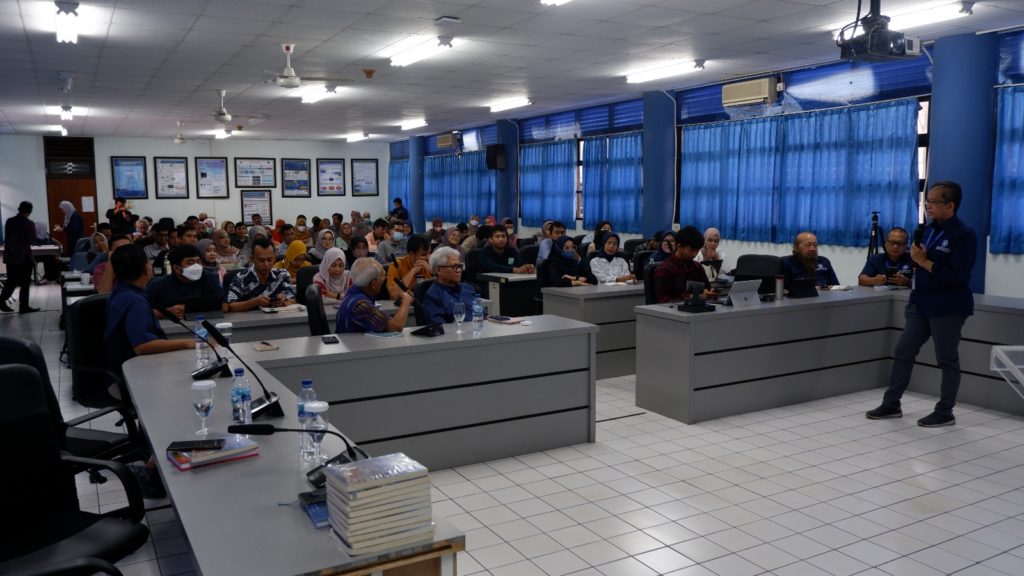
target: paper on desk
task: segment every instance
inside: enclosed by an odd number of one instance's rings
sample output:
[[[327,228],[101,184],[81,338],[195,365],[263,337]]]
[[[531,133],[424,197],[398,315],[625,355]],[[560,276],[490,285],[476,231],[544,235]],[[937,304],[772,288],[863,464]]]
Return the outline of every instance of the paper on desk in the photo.
[[[853,289],[850,286],[846,285],[835,285],[830,287],[831,292],[832,291],[849,291]]]
[[[292,305],[277,307],[260,307],[260,310],[266,312],[274,312],[297,311],[305,312],[305,307],[300,304],[292,304]]]

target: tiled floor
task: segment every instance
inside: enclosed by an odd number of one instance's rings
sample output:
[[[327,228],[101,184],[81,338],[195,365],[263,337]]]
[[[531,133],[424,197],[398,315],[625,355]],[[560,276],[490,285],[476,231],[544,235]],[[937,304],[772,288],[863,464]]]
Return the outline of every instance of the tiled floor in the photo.
[[[901,420],[867,421],[862,412],[877,405],[881,392],[864,392],[687,426],[636,408],[632,376],[598,382],[598,442],[432,473],[435,513],[446,517],[467,533],[467,552],[459,555],[459,574],[604,576],[666,574],[682,576],[809,575],[911,576],[941,574],[1016,576],[1024,572],[1024,418],[962,405],[957,408],[958,426],[938,429],[920,429],[913,421],[930,410],[934,399],[909,394]],[[120,564],[126,574],[176,574],[194,571],[190,551],[171,509],[164,509],[147,514],[153,537],[138,553]],[[42,345],[67,418],[80,412],[70,400],[69,373],[58,365],[57,289],[46,287],[34,291],[33,305],[43,305],[48,312],[24,317],[1,315],[0,332],[34,338]],[[104,510],[123,501],[123,494],[110,485],[78,484],[83,508]]]

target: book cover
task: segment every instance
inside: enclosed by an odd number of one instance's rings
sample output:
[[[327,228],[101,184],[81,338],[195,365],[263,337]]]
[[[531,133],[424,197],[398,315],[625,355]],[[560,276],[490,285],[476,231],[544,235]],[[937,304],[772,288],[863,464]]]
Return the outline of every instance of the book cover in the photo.
[[[254,441],[241,435],[233,435],[225,438],[225,442],[222,448],[218,450],[200,450],[186,451],[168,450],[166,454],[171,463],[179,470],[188,470],[212,464],[256,456],[258,452],[258,444]]]
[[[341,541],[348,554],[353,555],[358,555],[378,552],[407,546],[421,542],[427,543],[432,539],[434,532],[433,524],[418,530],[397,534],[390,538],[382,538],[372,542],[354,544],[350,543],[340,534],[336,531],[332,531]]]
[[[395,453],[378,457],[337,465],[328,466],[326,470],[329,479],[333,479],[342,491],[353,492],[395,482],[427,476],[428,471],[425,467],[401,453]]]
[[[301,503],[302,508],[306,513],[315,528],[320,529],[330,526],[328,506],[326,501]]]

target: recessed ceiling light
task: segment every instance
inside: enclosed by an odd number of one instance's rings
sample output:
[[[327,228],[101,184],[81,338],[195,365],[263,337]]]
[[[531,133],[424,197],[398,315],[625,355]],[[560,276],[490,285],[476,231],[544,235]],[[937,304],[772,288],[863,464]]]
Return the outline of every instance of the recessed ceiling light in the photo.
[[[77,43],[78,37],[78,27],[79,23],[77,9],[80,3],[73,1],[54,1],[57,8],[56,17],[56,39],[58,43]]]
[[[513,97],[492,102],[489,106],[492,113],[527,106],[532,104],[532,101],[525,97]]]
[[[216,130],[213,133],[215,139],[224,139],[228,138],[232,136],[232,130],[225,128],[224,129]]]
[[[893,10],[885,15],[890,18],[888,29],[898,31],[928,25],[971,15],[974,2],[966,1],[949,2],[948,0],[941,0]],[[831,33],[833,38],[837,38],[842,29],[852,23],[848,21],[830,24],[826,27]],[[862,34],[863,30],[858,24],[856,36]]]
[[[71,105],[65,105],[61,107],[60,116],[61,121],[68,121],[73,120],[74,116],[73,114],[73,110]]]
[[[545,5],[554,6],[559,6],[567,3],[573,0],[540,0],[541,4]]]
[[[626,79],[627,83],[640,83],[692,73],[699,70],[703,70],[706,64],[706,60],[676,60],[671,62],[626,73]]]
[[[369,134],[364,133],[360,132],[352,132],[342,136],[346,141],[350,143],[360,141],[369,138]]]
[[[323,85],[310,85],[312,86],[303,87],[293,93],[301,98],[301,102],[305,104],[313,104],[323,99],[337,94],[337,87],[333,90],[329,90],[327,86]]]
[[[420,119],[408,120],[400,124],[401,130],[405,131],[423,127],[427,126],[428,124],[425,119],[421,118]]]
[[[390,65],[397,67],[406,66],[445,52],[450,49],[463,44],[462,40],[447,36],[428,37],[416,36],[403,41],[396,45],[396,51],[390,57]]]

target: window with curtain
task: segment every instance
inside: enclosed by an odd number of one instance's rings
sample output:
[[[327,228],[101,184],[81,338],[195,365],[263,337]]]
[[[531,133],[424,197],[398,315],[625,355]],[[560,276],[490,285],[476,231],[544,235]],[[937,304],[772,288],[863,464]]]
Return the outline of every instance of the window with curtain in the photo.
[[[523,225],[539,227],[546,220],[558,220],[568,224],[574,221],[575,178],[576,162],[576,140],[564,140],[549,143],[520,146],[520,211]]]
[[[584,139],[583,154],[583,180],[584,228],[593,229],[598,222],[606,220],[612,222],[615,229],[626,233],[637,233],[641,231],[643,182],[642,175],[642,134],[638,132]]]
[[[395,198],[401,198],[404,206],[408,206],[409,188],[409,159],[390,160],[388,167],[388,194],[392,200]]]
[[[489,215],[494,212],[496,200],[496,186],[494,172],[486,168],[486,152],[481,151],[435,156],[424,157],[424,204],[425,216],[428,221],[438,216],[447,222],[456,222],[467,221],[471,214]]]
[[[1024,203],[1024,85],[998,89],[998,108],[991,213],[990,252],[995,253],[1019,254],[1024,253]]]

